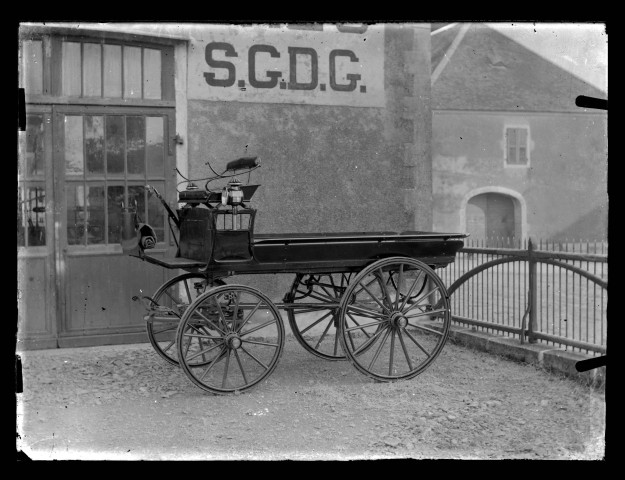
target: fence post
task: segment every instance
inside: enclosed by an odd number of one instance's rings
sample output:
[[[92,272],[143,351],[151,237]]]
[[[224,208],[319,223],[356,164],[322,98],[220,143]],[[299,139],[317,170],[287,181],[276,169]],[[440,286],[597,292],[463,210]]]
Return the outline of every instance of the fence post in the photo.
[[[537,339],[533,335],[537,328],[537,263],[533,254],[534,246],[531,237],[528,242],[528,252],[529,274],[529,300],[530,304],[529,313],[529,322],[527,335],[529,343],[536,343]]]

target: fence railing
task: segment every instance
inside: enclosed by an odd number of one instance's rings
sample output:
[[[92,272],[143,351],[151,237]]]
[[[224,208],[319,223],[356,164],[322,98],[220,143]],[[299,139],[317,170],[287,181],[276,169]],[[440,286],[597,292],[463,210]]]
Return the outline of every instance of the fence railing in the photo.
[[[607,242],[575,242],[515,241],[508,239],[492,239],[481,241],[468,239],[453,264],[438,272],[448,287],[454,321],[486,331],[516,337],[522,342],[544,343],[586,353],[606,354],[607,341]]]

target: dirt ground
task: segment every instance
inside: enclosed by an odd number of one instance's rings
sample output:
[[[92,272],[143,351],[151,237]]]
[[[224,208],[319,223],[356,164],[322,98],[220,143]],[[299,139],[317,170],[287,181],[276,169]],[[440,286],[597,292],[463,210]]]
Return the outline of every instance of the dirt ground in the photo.
[[[378,383],[359,373],[348,361],[325,361],[308,353],[289,334],[281,360],[274,372],[254,389],[238,395],[214,396],[195,387],[178,367],[167,364],[146,344],[20,352],[23,365],[23,394],[17,394],[17,447],[33,459],[214,460],[340,460],[394,458],[433,459],[604,459],[605,451],[606,404],[605,393],[536,368],[448,342],[440,356],[425,372],[411,380],[394,383]]]

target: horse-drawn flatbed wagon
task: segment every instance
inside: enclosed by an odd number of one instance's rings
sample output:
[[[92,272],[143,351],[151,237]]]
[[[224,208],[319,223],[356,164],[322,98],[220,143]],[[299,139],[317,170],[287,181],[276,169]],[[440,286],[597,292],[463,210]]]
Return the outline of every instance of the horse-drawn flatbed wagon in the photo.
[[[254,234],[255,210],[248,204],[258,185],[244,185],[232,179],[221,192],[191,187],[179,194],[179,202],[184,205],[174,213],[163,200],[171,224],[177,228],[177,255],[171,259],[149,255],[149,248],[155,244],[154,231],[147,225],[141,224],[132,208],[124,210],[123,250],[128,254],[165,268],[187,271],[164,283],[151,297],[144,297],[148,336],[157,353],[169,363],[180,366],[192,382],[206,391],[223,394],[247,390],[260,382],[274,370],[283,351],[285,330],[280,310],[285,310],[294,337],[308,352],[328,360],[348,359],[359,371],[382,382],[413,378],[427,368],[440,352],[446,342],[451,318],[448,298],[445,286],[434,270],[453,262],[457,251],[462,247],[465,234],[422,232],[370,232]],[[258,289],[246,285],[226,284],[223,280],[236,274],[295,274],[294,280],[282,303],[275,303]],[[226,178],[226,171],[251,171],[259,166],[256,157],[246,157],[229,163],[225,172],[209,179]],[[441,328],[432,328],[432,322],[438,323]]]

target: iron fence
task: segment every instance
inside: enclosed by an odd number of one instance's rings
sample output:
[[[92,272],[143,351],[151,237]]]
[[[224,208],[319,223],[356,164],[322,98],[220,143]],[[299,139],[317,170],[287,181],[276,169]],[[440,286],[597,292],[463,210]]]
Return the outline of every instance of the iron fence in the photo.
[[[453,321],[471,326],[480,330],[519,338],[521,342],[542,343],[590,354],[605,354],[607,343],[607,306],[608,246],[606,242],[576,241],[557,242],[505,239],[500,238],[484,240],[467,239],[455,262],[439,272],[449,290]]]

